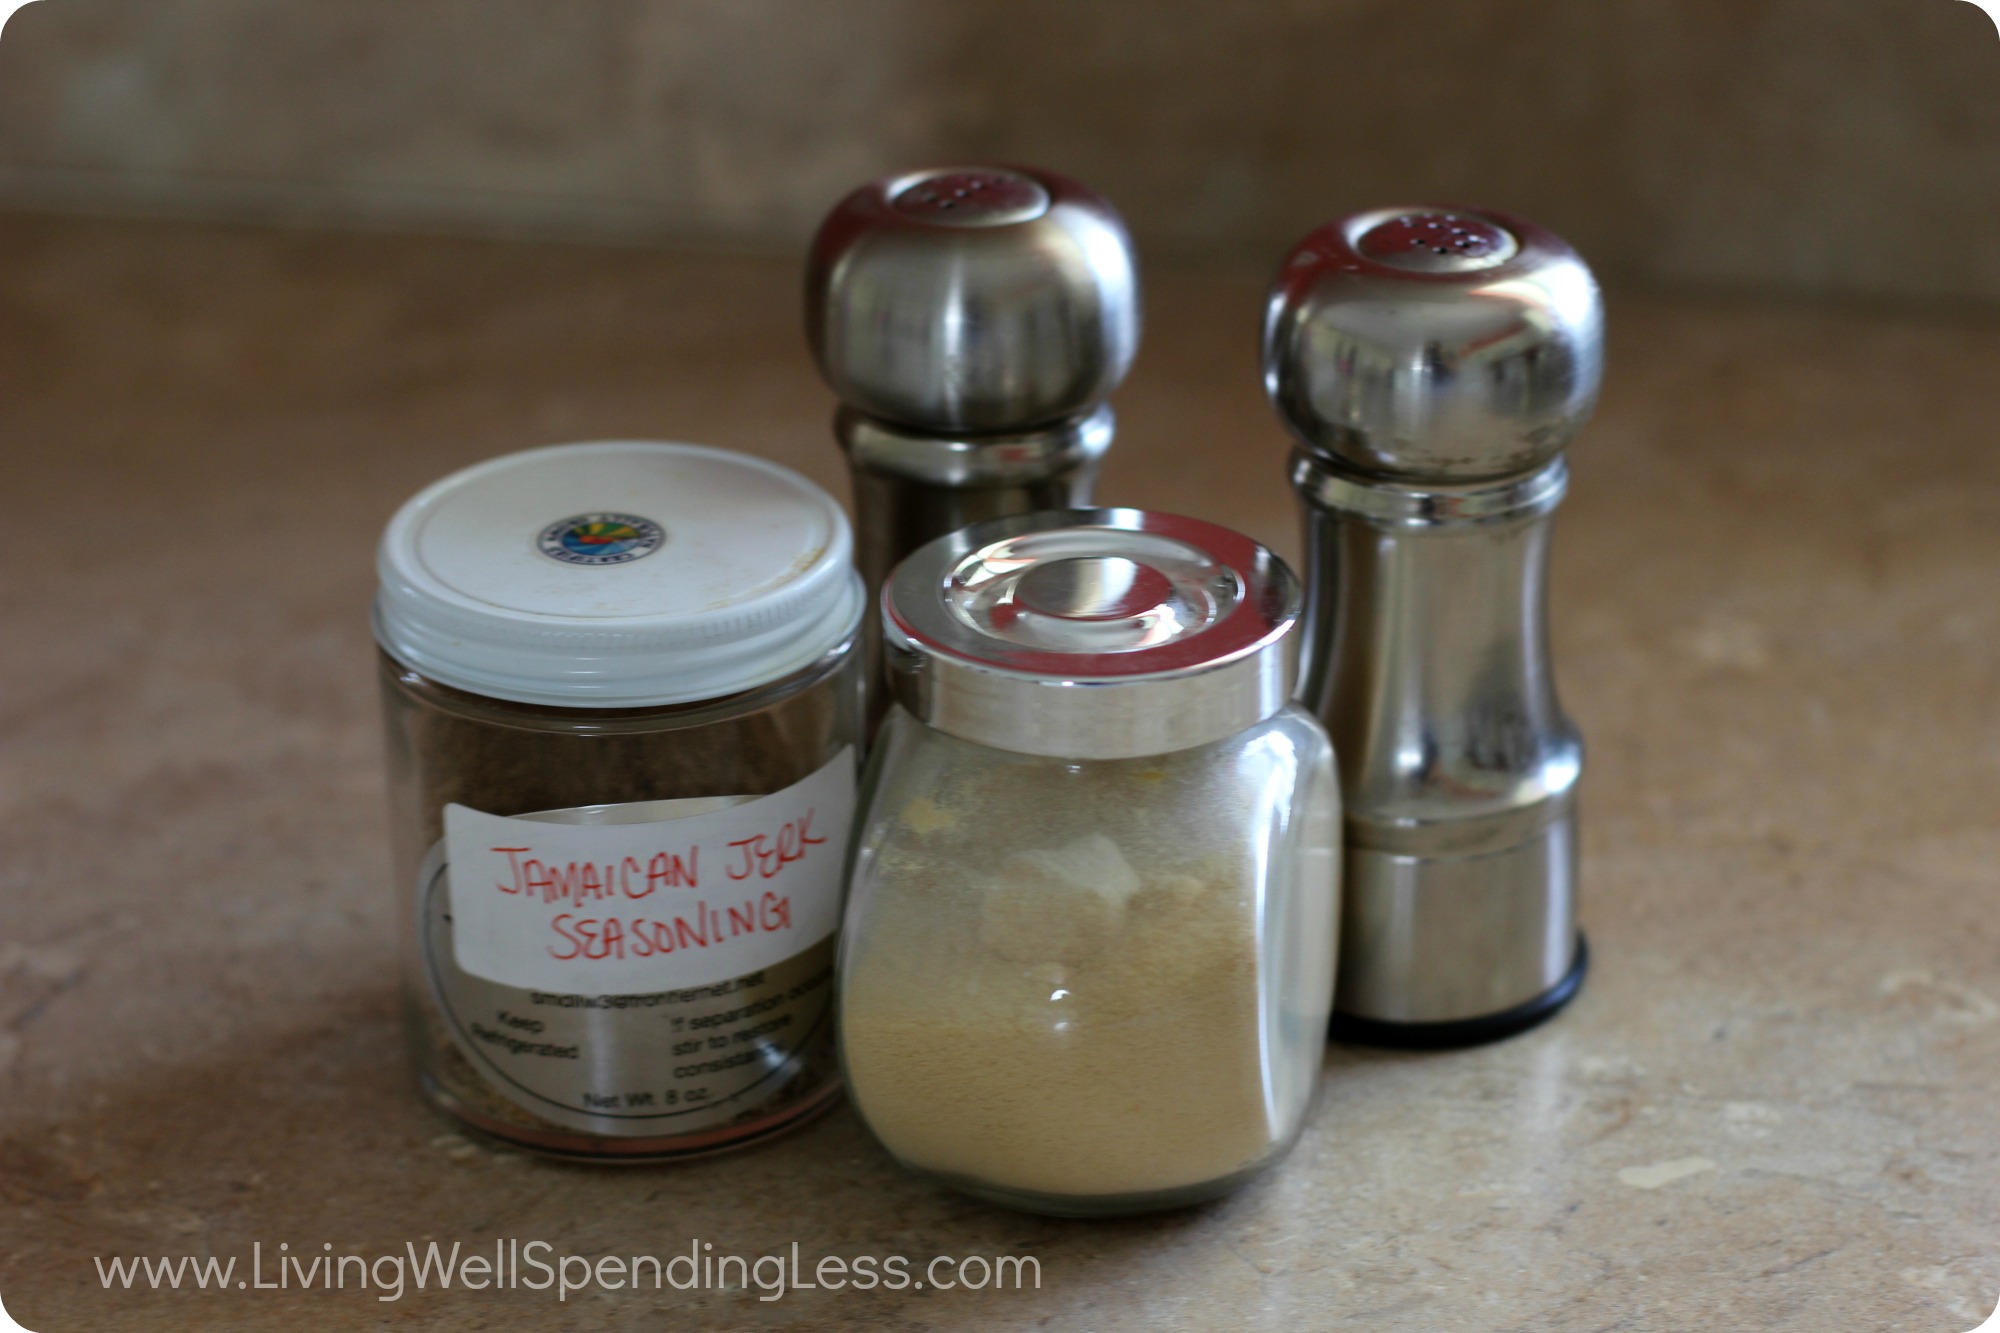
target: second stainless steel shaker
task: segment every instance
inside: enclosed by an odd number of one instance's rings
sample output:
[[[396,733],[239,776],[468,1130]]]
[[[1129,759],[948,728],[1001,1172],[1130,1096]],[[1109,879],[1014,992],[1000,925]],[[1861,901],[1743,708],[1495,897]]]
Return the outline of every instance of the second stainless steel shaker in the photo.
[[[1300,696],[1326,722],[1338,752],[1345,806],[1345,904],[1334,1035],[1394,1045],[1457,1045],[1505,1036],[1554,1013],[1580,986],[1587,959],[1576,921],[1576,787],[1583,757],[1579,735],[1558,704],[1549,661],[1545,605],[1549,518],[1567,487],[1563,449],[1595,405],[1603,360],[1599,289],[1584,262],[1554,234],[1506,214],[1460,209],[1387,209],[1342,218],[1312,233],[1286,259],[1269,298],[1263,339],[1267,391],[1297,440],[1291,476],[1304,504],[1309,592]]]
[[[834,426],[849,463],[854,492],[858,562],[873,599],[896,562],[925,542],[978,521],[1089,504],[1097,467],[1114,434],[1108,398],[1130,367],[1141,331],[1134,251],[1121,217],[1097,194],[1056,173],[1019,167],[969,166],[928,170],[877,179],[848,194],[824,219],[810,251],[806,284],[807,333],[821,373],[842,400]]]

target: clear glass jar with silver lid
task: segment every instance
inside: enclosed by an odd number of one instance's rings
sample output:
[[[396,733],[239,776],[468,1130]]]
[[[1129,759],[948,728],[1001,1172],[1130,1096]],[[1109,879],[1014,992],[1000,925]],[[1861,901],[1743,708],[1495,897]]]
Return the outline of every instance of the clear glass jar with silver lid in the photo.
[[[607,442],[553,447],[500,457],[445,478],[408,501],[384,533],[376,603],[408,1021],[419,1084],[430,1100],[472,1127],[546,1153],[607,1161],[699,1155],[764,1138],[828,1105],[839,1089],[832,1014],[832,967],[861,730],[858,631],[863,600],[846,519],[830,496],[787,468],[727,451],[682,444]]]
[[[1298,1137],[1318,1084],[1331,996],[1338,903],[1338,794],[1329,739],[1313,716],[1290,703],[1300,588],[1281,560],[1248,538],[1206,522],[1131,509],[1058,511],[974,526],[924,546],[897,567],[883,593],[884,640],[898,700],[878,735],[865,783],[838,968],[841,1048],[851,1100],[877,1139],[906,1166],[986,1200],[1051,1215],[1111,1215],[1179,1206],[1226,1193],[1277,1161]]]

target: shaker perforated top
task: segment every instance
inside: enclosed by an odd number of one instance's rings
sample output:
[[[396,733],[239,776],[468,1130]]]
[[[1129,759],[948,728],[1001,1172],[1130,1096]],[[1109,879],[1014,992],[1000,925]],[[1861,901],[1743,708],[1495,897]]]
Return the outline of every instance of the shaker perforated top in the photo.
[[[1470,213],[1444,210],[1396,212],[1388,216],[1365,215],[1348,228],[1356,252],[1382,265],[1414,272],[1439,273],[1479,271],[1506,262],[1520,247],[1513,234],[1491,220]]]
[[[964,168],[922,173],[899,182],[890,202],[898,213],[937,225],[959,227],[998,226],[1033,220],[1047,212],[1051,201],[1049,191],[1028,175],[1002,168]]]

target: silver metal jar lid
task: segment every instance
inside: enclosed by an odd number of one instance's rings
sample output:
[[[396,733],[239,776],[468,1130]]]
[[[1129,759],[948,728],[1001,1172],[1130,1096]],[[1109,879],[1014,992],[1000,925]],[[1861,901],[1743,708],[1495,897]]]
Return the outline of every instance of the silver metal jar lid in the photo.
[[[1039,513],[978,524],[928,543],[901,562],[882,591],[885,648],[899,701],[921,721],[953,736],[1009,751],[1081,759],[1124,758],[1175,751],[1222,740],[1274,715],[1290,697],[1296,669],[1292,632],[1302,608],[1299,581],[1272,551],[1232,530],[1191,518],[1131,509],[1082,509]]]

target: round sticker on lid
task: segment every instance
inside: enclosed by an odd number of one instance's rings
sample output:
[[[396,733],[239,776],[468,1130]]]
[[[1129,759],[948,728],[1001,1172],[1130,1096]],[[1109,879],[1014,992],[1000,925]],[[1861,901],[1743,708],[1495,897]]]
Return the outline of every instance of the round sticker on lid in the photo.
[[[646,518],[622,513],[590,513],[560,520],[543,529],[537,538],[537,548],[542,554],[565,564],[599,566],[627,563],[644,557],[659,549],[666,535],[660,525]]]

